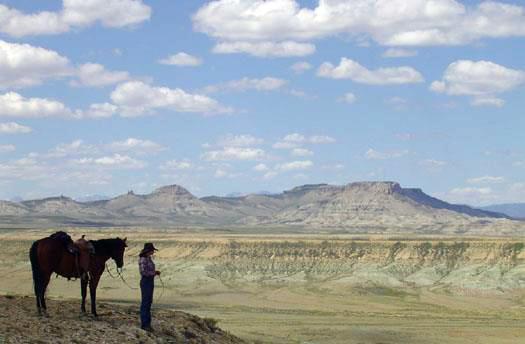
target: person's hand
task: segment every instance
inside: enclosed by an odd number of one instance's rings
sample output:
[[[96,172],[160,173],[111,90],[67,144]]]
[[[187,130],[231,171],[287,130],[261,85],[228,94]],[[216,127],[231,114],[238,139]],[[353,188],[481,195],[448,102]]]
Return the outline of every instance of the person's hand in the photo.
[[[161,273],[160,271],[156,270],[155,273],[155,275],[159,276]]]

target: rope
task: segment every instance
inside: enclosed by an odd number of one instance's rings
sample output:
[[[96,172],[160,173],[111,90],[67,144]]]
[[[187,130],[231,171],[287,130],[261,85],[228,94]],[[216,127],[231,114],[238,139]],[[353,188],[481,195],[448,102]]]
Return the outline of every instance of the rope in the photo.
[[[119,270],[117,267],[117,272],[121,279],[130,289],[135,290],[140,289],[136,287],[133,287],[127,283],[120,271],[121,269]]]
[[[160,275],[158,275],[160,281],[162,286],[161,293],[162,294],[158,295],[155,301],[155,303],[158,303],[160,299],[162,299],[164,293],[165,287],[165,285]]]

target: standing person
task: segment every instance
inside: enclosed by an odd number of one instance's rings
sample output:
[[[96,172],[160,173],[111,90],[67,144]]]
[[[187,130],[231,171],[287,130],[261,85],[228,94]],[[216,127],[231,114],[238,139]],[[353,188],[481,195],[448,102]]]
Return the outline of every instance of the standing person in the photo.
[[[156,275],[160,275],[160,271],[155,270],[155,265],[151,258],[151,257],[157,249],[153,245],[152,243],[145,243],[143,249],[139,255],[139,269],[141,277],[140,283],[141,291],[141,306],[140,310],[141,324],[141,329],[151,332],[153,331],[151,324],[151,305],[153,300],[154,282],[154,278]]]

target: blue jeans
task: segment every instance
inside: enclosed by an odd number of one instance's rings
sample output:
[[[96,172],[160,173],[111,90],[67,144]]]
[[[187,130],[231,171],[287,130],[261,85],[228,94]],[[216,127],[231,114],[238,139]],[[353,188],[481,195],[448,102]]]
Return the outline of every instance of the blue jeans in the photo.
[[[140,313],[141,321],[141,328],[145,328],[151,326],[151,305],[153,300],[154,282],[154,277],[152,276],[149,277],[143,276],[140,281],[141,293],[142,298],[141,301]]]

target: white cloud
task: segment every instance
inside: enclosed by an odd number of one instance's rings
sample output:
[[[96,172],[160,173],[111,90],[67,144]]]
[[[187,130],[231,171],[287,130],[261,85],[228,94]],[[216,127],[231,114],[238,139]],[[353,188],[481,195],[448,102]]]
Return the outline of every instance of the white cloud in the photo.
[[[193,16],[194,29],[220,41],[271,42],[286,40],[305,41],[345,34],[361,42],[371,39],[383,45],[400,46],[446,45],[458,45],[473,42],[486,37],[496,38],[501,37],[525,36],[525,10],[520,6],[490,1],[485,1],[475,5],[466,6],[455,0],[376,0],[320,1],[312,7],[302,7],[297,0],[253,0],[247,1],[219,0],[205,3]]]
[[[85,111],[78,111],[77,109],[77,113],[82,117],[93,118],[105,118],[110,117],[118,111],[118,107],[112,104],[108,103],[95,103],[90,105],[89,109]]]
[[[398,158],[406,155],[410,152],[407,150],[391,152],[380,152],[375,150],[371,148],[369,148],[365,154],[365,158],[367,159],[378,160],[385,160],[389,159]]]
[[[57,101],[44,98],[25,98],[21,95],[15,92],[8,92],[0,96],[0,117],[29,118],[61,117],[77,117],[70,109],[63,104]]]
[[[225,164],[217,167],[215,171],[214,176],[216,178],[236,178],[241,176],[242,175],[241,173],[237,173],[231,172],[231,166]]]
[[[301,62],[297,62],[292,65],[291,68],[295,73],[299,74],[304,72],[312,68],[312,66],[310,63],[303,61],[299,61]]]
[[[431,170],[438,171],[446,165],[446,162],[444,161],[433,159],[426,159],[419,162],[420,165],[425,167]]]
[[[30,127],[24,126],[14,122],[8,122],[6,123],[0,123],[0,133],[5,134],[29,133],[33,130]]]
[[[107,145],[107,148],[112,151],[118,152],[127,151],[131,151],[135,153],[146,154],[144,153],[154,154],[158,153],[166,149],[166,147],[162,145],[156,143],[149,140],[145,140],[134,138],[129,138],[123,141],[116,141],[111,143]]]
[[[300,144],[306,143],[317,144],[322,144],[333,143],[337,140],[329,136],[323,135],[314,135],[307,138],[304,134],[294,133],[288,134],[281,140],[271,146],[276,149],[291,149],[298,148]]]
[[[77,139],[69,143],[63,143],[59,144],[48,152],[44,157],[53,158],[59,158],[71,155],[86,154],[95,154],[98,152],[98,148],[92,145],[84,144],[83,140]]]
[[[359,83],[375,85],[399,84],[414,83],[419,83],[423,81],[423,77],[418,71],[413,68],[408,66],[396,67],[380,68],[376,70],[370,70],[356,62],[350,59],[342,57],[339,66],[335,67],[330,62],[325,62],[318,68],[317,76],[335,79],[350,79]]]
[[[483,61],[459,60],[450,64],[444,73],[442,80],[432,82],[430,89],[435,92],[440,93],[445,93],[451,95],[465,95],[473,97],[471,104],[478,106],[502,106],[504,101],[494,96],[497,94],[505,92],[510,90],[525,82],[525,72],[508,68],[489,61]]]
[[[340,99],[340,101],[347,102],[345,103],[351,104],[356,102],[357,101],[357,97],[351,92],[346,92]]]
[[[314,154],[312,151],[304,148],[294,148],[293,150],[292,148],[291,154],[295,156],[310,156]]]
[[[102,167],[108,168],[123,169],[141,169],[145,167],[145,163],[141,161],[137,160],[126,155],[121,155],[117,153],[112,156],[107,156],[96,158],[88,158],[74,159],[70,162],[77,165],[96,165]]]
[[[151,15],[151,8],[144,4],[142,0],[63,0],[63,8],[57,12],[45,11],[27,14],[16,9],[10,8],[4,5],[0,5],[0,31],[15,37],[20,37],[29,35],[56,34],[66,32],[73,28],[80,28],[87,27],[99,22],[106,27],[118,28],[135,25],[149,19]]]
[[[465,188],[455,188],[450,191],[450,194],[455,195],[470,195],[474,194],[474,195],[478,194],[485,195],[492,193],[492,189],[488,187],[482,188],[477,188],[467,187]]]
[[[245,77],[244,78],[214,85],[208,86],[204,88],[205,93],[212,93],[222,91],[234,91],[241,92],[249,90],[264,91],[271,91],[279,89],[287,83],[287,81],[282,79],[271,77],[265,77],[261,79],[254,78],[252,79]]]
[[[279,141],[272,145],[273,148],[278,149],[290,149],[298,147],[298,143],[288,142]]]
[[[217,145],[225,147],[226,146],[235,146],[233,147],[245,146],[258,145],[263,143],[264,141],[263,139],[257,138],[251,135],[235,135],[229,134],[225,136],[218,139]]]
[[[305,141],[305,136],[301,134],[297,133],[293,133],[291,134],[287,134],[283,139],[283,141],[288,142],[300,143]]]
[[[87,63],[79,66],[77,75],[79,80],[74,80],[70,83],[74,86],[102,86],[106,85],[115,84],[127,80],[129,77],[129,73],[124,71],[110,71],[106,70],[104,66],[94,63]]]
[[[416,56],[417,56],[417,52],[418,51],[399,48],[391,48],[387,50],[382,54],[382,57],[387,58],[411,57]]]
[[[283,172],[295,170],[302,170],[307,169],[313,166],[314,165],[312,161],[308,160],[303,160],[305,161],[295,161],[276,165],[274,169],[277,171],[281,171]]]
[[[246,53],[258,57],[280,57],[303,56],[313,54],[316,50],[315,45],[307,43],[301,43],[293,41],[277,42],[272,42],[268,41],[264,42],[236,41],[234,42],[221,42],[214,46],[213,51],[215,53],[225,54],[240,53]]]
[[[471,178],[467,180],[467,183],[472,184],[485,184],[500,183],[505,181],[505,178],[501,176],[490,176],[486,175],[486,176]]]
[[[504,104],[504,100],[493,96],[474,96],[470,103],[473,106],[487,106],[502,107]]]
[[[12,152],[16,150],[16,148],[15,146],[11,144],[6,144],[8,145],[0,145],[0,153],[7,153]]]
[[[205,160],[212,161],[217,161],[240,160],[257,160],[265,158],[266,154],[264,150],[257,148],[231,147],[225,147],[221,150],[209,151],[204,153],[201,158]]]
[[[313,144],[322,144],[333,143],[337,141],[332,137],[324,135],[316,135],[309,137],[309,142]]]
[[[165,58],[158,61],[160,64],[170,65],[183,66],[197,66],[202,64],[202,59],[198,57],[194,56],[191,55],[184,52],[180,52],[178,53]]]
[[[269,170],[268,166],[266,164],[260,163],[253,167],[253,170],[260,172],[264,172]]]
[[[161,166],[161,169],[178,170],[187,170],[193,168],[194,168],[194,166],[190,161],[184,160],[170,160]]]
[[[69,60],[54,51],[26,44],[10,43],[0,39],[0,89],[11,88],[19,88],[37,85],[42,83],[44,79],[55,78],[59,78],[70,75],[74,72],[74,68],[70,64]],[[2,17],[0,12],[0,18]]]
[[[140,81],[128,81],[117,86],[110,96],[113,102],[120,107],[122,117],[130,117],[144,115],[153,113],[158,109],[167,109],[179,112],[194,112],[207,114],[222,113],[230,113],[233,109],[225,107],[215,100],[204,95],[196,94],[190,94],[179,88],[173,89],[166,87],[154,87]]]

